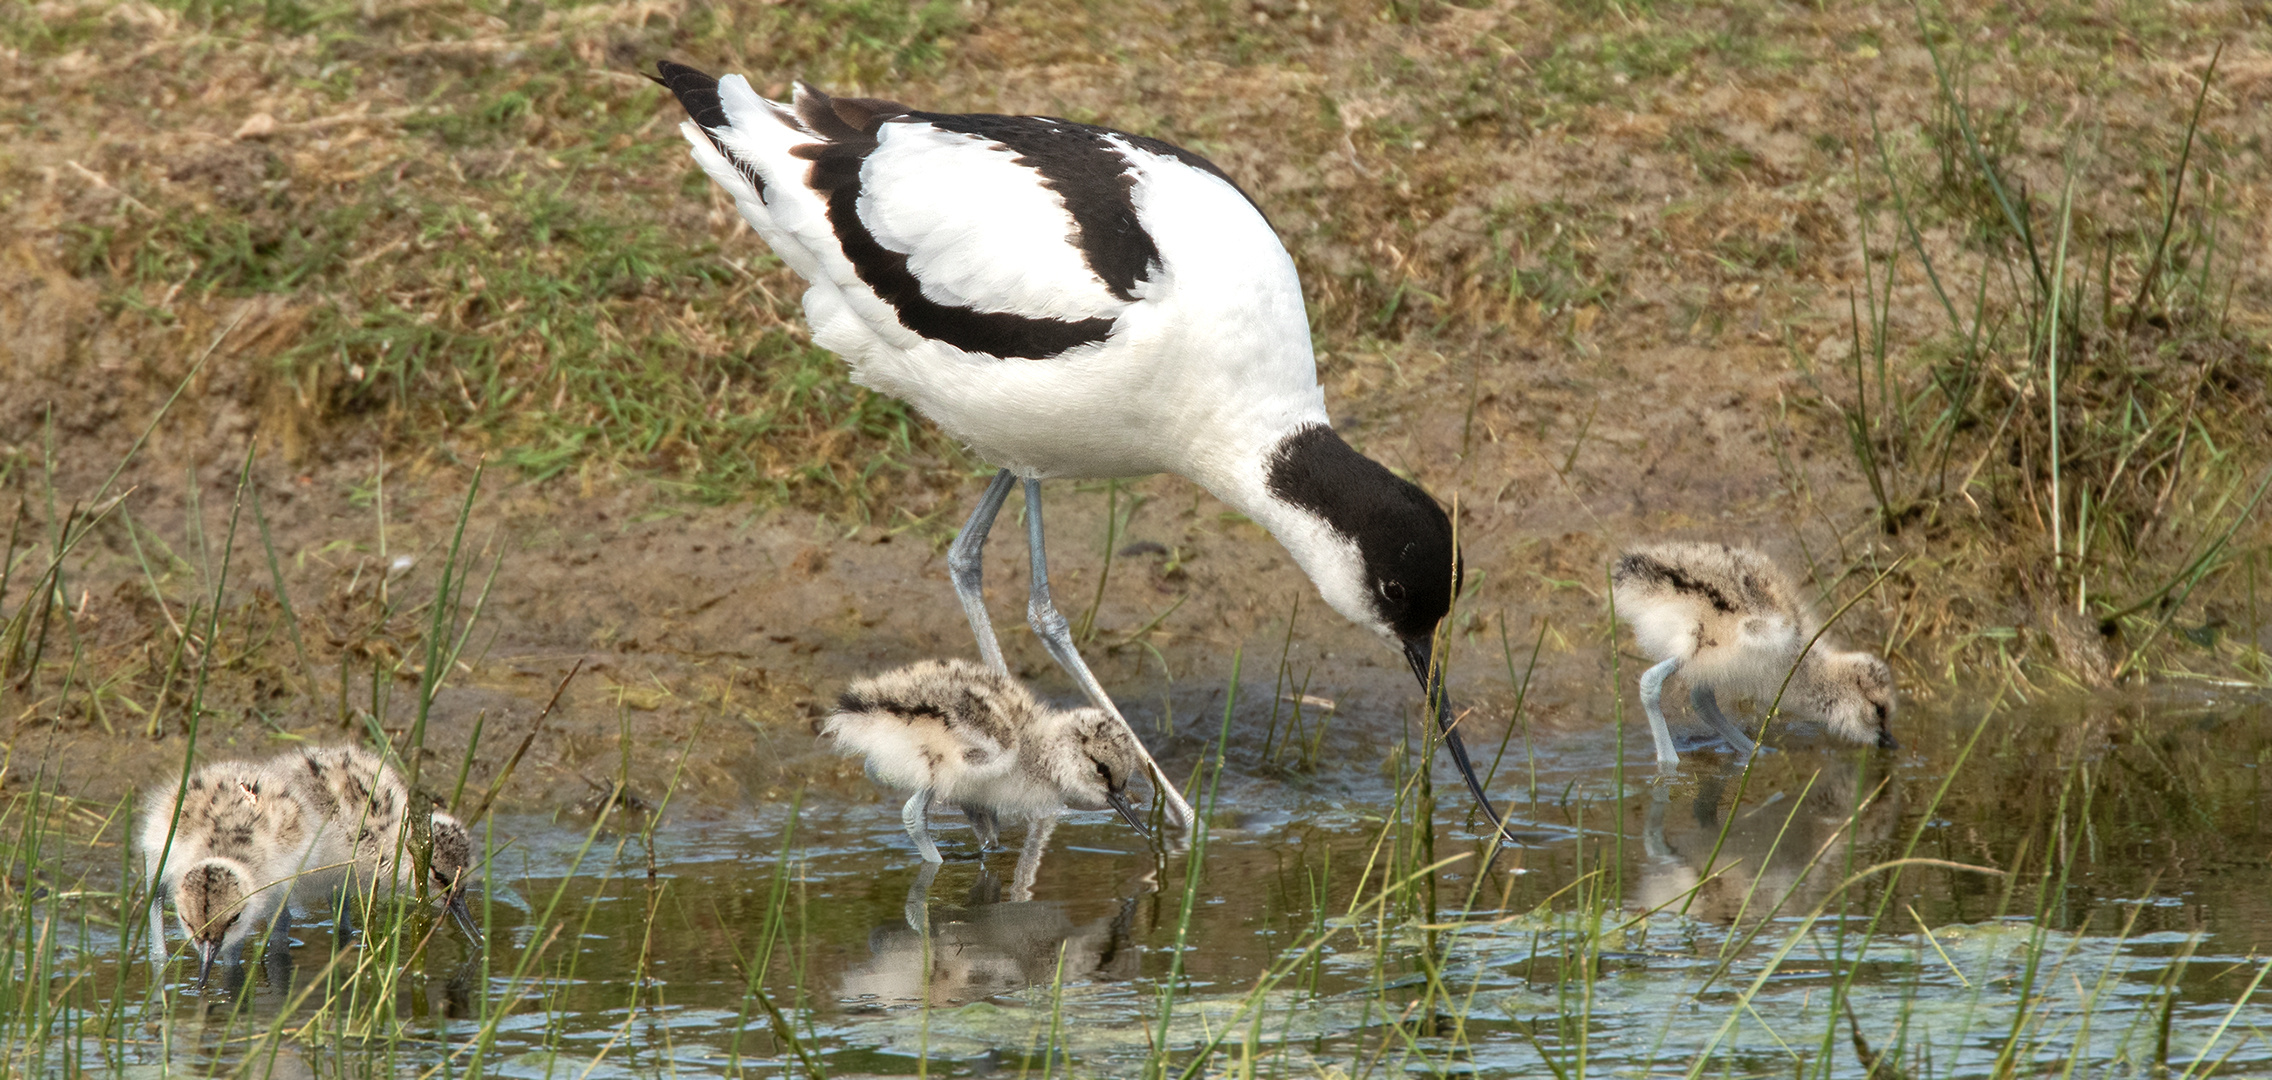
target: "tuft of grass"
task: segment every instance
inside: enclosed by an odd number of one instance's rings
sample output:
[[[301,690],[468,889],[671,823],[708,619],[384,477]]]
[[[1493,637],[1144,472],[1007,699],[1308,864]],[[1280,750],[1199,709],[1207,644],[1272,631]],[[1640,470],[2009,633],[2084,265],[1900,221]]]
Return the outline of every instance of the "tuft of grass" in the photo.
[[[286,458],[330,458],[342,433],[374,428],[401,446],[447,445],[458,458],[490,457],[533,477],[655,477],[698,501],[796,502],[863,515],[878,495],[953,486],[964,459],[901,404],[852,385],[840,360],[810,346],[796,305],[802,285],[754,241],[678,147],[669,99],[629,70],[665,55],[854,87],[936,69],[967,27],[961,5],[840,0],[791,8],[762,4],[658,10],[637,27],[612,25],[602,7],[507,5],[495,14],[456,3],[385,14],[353,4],[192,0],[129,23],[145,54],[173,58],[199,51],[198,72],[279,66],[290,88],[271,99],[273,133],[155,147],[142,157],[89,153],[79,168],[113,198],[54,222],[63,272],[98,291],[101,314],[124,337],[156,341],[188,330],[214,308],[256,303],[242,346],[260,360],[232,389]],[[91,44],[67,12],[40,13],[9,31],[31,63]],[[139,93],[196,114],[202,78],[160,61]],[[114,87],[87,87],[73,108],[134,109]]]
[[[2237,224],[2217,162],[2200,140],[2201,111],[2217,75],[2215,56],[2199,73],[2183,123],[2162,144],[2117,148],[2080,121],[2042,129],[2015,105],[1988,113],[1969,98],[1965,54],[1920,12],[1917,23],[1938,77],[1932,120],[1913,137],[1877,126],[1856,155],[1865,202],[1860,233],[1865,279],[1852,296],[1845,364],[1819,369],[1797,358],[1846,432],[1853,463],[1871,492],[1879,531],[1898,546],[1984,584],[1983,597],[2008,596],[2016,611],[1943,595],[1927,621],[1954,664],[1988,657],[1961,642],[1986,623],[2009,619],[2036,627],[2036,659],[2093,686],[2148,673],[2175,676],[2264,670],[2253,644],[2198,647],[2166,633],[2176,623],[2220,626],[2241,616],[2229,603],[2204,598],[2248,589],[2247,572],[2272,545],[2261,515],[2272,466],[2260,419],[2272,405],[2272,343],[2230,316],[2240,257],[2231,244]],[[1905,348],[1894,320],[1896,289],[1926,286],[1944,323],[1940,332]],[[2014,146],[2023,137],[2066,144],[2052,195],[2032,191]],[[2163,178],[2146,197],[2130,201],[2094,190],[2128,169]],[[1966,238],[1956,252],[1927,239],[1941,229]],[[1922,181],[1910,146],[1931,148]]]

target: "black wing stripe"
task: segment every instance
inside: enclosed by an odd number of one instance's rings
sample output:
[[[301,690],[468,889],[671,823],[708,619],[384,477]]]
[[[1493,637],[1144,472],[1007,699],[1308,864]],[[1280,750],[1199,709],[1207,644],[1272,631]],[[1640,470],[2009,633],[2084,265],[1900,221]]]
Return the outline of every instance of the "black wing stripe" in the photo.
[[[909,256],[883,247],[859,216],[860,172],[867,155],[877,147],[880,126],[903,115],[931,121],[929,114],[910,114],[896,103],[871,99],[836,99],[805,85],[797,105],[800,120],[828,141],[798,148],[797,153],[813,161],[809,183],[827,201],[829,223],[841,249],[862,281],[895,310],[902,325],[916,334],[968,351],[1006,358],[1047,359],[1079,346],[1105,341],[1114,323],[1106,318],[1071,320],[1031,317],[1005,312],[980,312],[964,306],[939,303],[924,295],[920,281],[909,268]]]
[[[1049,118],[982,114],[960,115],[912,113],[910,119],[925,121],[942,130],[971,135],[998,143],[1014,153],[1016,162],[1035,171],[1046,186],[1059,194],[1076,227],[1076,242],[1088,266],[1117,300],[1134,301],[1134,286],[1150,277],[1161,256],[1154,241],[1141,225],[1132,200],[1135,178],[1125,157],[1105,139],[1105,129]]]
[[[899,103],[882,99],[833,97],[808,84],[800,83],[795,109],[800,120],[808,130],[831,142],[874,142],[877,128],[883,121],[908,113],[910,109]]]
[[[964,306],[941,304],[924,295],[920,281],[909,268],[909,256],[884,248],[859,218],[860,164],[873,145],[828,143],[813,163],[812,184],[826,199],[830,224],[842,251],[862,281],[895,310],[901,323],[914,333],[967,351],[1005,358],[1048,359],[1076,347],[1105,341],[1114,322],[1105,318],[1070,320],[1031,317],[1005,312],[980,312]]]
[[[1011,150],[1019,163],[1035,170],[1048,187],[1059,194],[1076,224],[1077,242],[1089,267],[1117,299],[1133,302],[1135,285],[1149,278],[1161,257],[1153,239],[1142,226],[1133,204],[1134,176],[1125,155],[1107,139],[1116,139],[1130,147],[1173,159],[1224,180],[1253,206],[1253,201],[1215,165],[1199,155],[1162,141],[1052,117],[910,112],[907,118],[927,122],[941,129],[987,138]]]
[[[1032,117],[914,113],[896,103],[877,99],[836,98],[803,84],[795,107],[799,121],[821,140],[792,152],[813,162],[808,183],[824,199],[837,243],[863,283],[894,309],[902,325],[918,335],[968,351],[1005,358],[1049,359],[1077,347],[1106,341],[1115,321],[1106,317],[1070,320],[977,310],[930,300],[909,266],[909,256],[883,247],[859,216],[860,171],[883,123],[905,118],[1000,142],[1062,196],[1072,216],[1085,261],[1115,297],[1126,302],[1160,259],[1157,247],[1138,222],[1131,196],[1134,181],[1125,159],[1103,137],[1111,133],[1144,150],[1172,157],[1227,180],[1221,171],[1203,158],[1166,143],[1067,121]],[[713,131],[729,127],[713,77],[686,65],[660,60],[653,80],[671,91],[712,143],[763,195],[766,185],[756,170],[730,152]]]

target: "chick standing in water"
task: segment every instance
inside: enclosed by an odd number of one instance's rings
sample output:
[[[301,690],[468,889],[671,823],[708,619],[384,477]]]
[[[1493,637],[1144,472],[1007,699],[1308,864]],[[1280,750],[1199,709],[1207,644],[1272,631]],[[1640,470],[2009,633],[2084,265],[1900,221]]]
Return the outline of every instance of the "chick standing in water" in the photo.
[[[929,833],[928,810],[935,801],[959,807],[970,817],[984,848],[994,845],[1001,815],[1028,821],[1027,848],[1033,854],[1054,827],[1056,814],[1067,807],[1093,810],[1110,808],[1143,834],[1142,820],[1125,793],[1129,779],[1143,769],[1145,759],[1125,726],[1099,708],[1061,710],[1042,704],[1011,676],[961,660],[920,662],[856,682],[839,698],[837,711],[821,722],[821,734],[848,756],[864,756],[868,773],[882,784],[913,792],[904,805],[902,819],[926,863],[943,861]]]
[[[135,841],[153,892],[150,914],[150,947],[154,966],[162,969],[167,951],[159,894],[171,897],[183,929],[198,953],[200,985],[206,982],[216,961],[233,973],[253,930],[267,925],[271,958],[285,964],[290,928],[289,899],[297,876],[317,866],[320,823],[287,791],[288,785],[265,767],[242,762],[219,762],[195,770],[181,786],[166,783],[147,793]]]
[[[309,883],[335,891],[344,887],[364,896],[382,885],[408,890],[416,885],[409,832],[411,793],[396,772],[375,754],[356,746],[305,747],[274,759],[268,767],[289,786],[290,793],[326,824],[316,842],[317,865],[328,870]],[[449,814],[434,810],[431,814],[430,884],[448,914],[469,940],[477,944],[482,939],[462,896],[474,868],[474,844],[466,827]],[[349,908],[344,902],[338,907],[338,923],[342,936],[349,930]]]
[[[1788,577],[1758,551],[1720,544],[1672,543],[1634,549],[1619,558],[1611,576],[1617,617],[1633,626],[1641,651],[1657,663],[1639,678],[1660,767],[1673,767],[1678,759],[1661,706],[1662,683],[1677,669],[1687,676],[1696,713],[1742,755],[1750,755],[1755,745],[1717,706],[1716,689],[1769,702],[1781,692],[1783,708],[1821,720],[1831,732],[1850,742],[1894,748],[1888,726],[1896,703],[1891,671],[1881,659],[1868,653],[1835,651],[1815,638],[1822,625]]]

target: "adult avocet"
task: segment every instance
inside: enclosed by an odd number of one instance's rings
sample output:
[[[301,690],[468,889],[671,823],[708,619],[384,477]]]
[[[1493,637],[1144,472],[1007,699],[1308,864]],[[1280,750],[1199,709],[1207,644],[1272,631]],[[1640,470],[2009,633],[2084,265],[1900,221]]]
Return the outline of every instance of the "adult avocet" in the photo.
[[[1869,653],[1838,651],[1816,638],[1822,624],[1787,576],[1759,551],[1721,544],[1669,543],[1634,549],[1621,557],[1611,572],[1617,618],[1632,625],[1642,652],[1657,663],[1642,674],[1639,683],[1660,766],[1674,766],[1678,759],[1660,703],[1663,682],[1676,670],[1686,674],[1695,711],[1740,754],[1750,755],[1755,744],[1717,708],[1716,688],[1747,695],[1765,703],[1780,695],[1787,709],[1822,720],[1829,731],[1850,742],[1895,748],[1889,725],[1896,701],[1892,674],[1886,662]]]
[[[1450,719],[1431,642],[1454,597],[1460,573],[1450,520],[1428,493],[1350,448],[1331,428],[1316,374],[1304,305],[1294,264],[1258,208],[1220,169],[1199,155],[1158,140],[1051,117],[926,113],[884,100],[834,98],[800,82],[789,106],[762,99],[740,74],[717,78],[665,61],[657,77],[692,118],[681,126],[695,159],[781,259],[810,283],[803,301],[815,342],[846,358],[857,383],[904,399],[1000,470],[949,551],[949,570],[987,667],[1005,668],[981,592],[982,545],[1013,484],[1024,483],[1030,544],[1029,624],[1094,705],[1121,716],[1081,658],[1049,594],[1038,493],[1042,479],[1132,477],[1167,471],[1191,479],[1277,536],[1334,609],[1398,646],[1433,703],[1453,758],[1494,824],[1498,822]],[[1176,825],[1189,824],[1191,808],[1146,754],[1145,762]]]

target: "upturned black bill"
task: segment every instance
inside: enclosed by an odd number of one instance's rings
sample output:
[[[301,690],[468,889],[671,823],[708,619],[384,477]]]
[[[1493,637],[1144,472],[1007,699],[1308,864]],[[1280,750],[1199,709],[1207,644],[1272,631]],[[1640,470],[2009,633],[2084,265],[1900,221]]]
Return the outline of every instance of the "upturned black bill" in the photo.
[[[1492,826],[1508,844],[1516,843],[1515,838],[1507,832],[1503,820],[1487,796],[1462,740],[1452,721],[1442,670],[1432,663],[1432,642],[1429,637],[1405,639],[1404,652],[1433,712],[1445,745],[1469,789]]]

